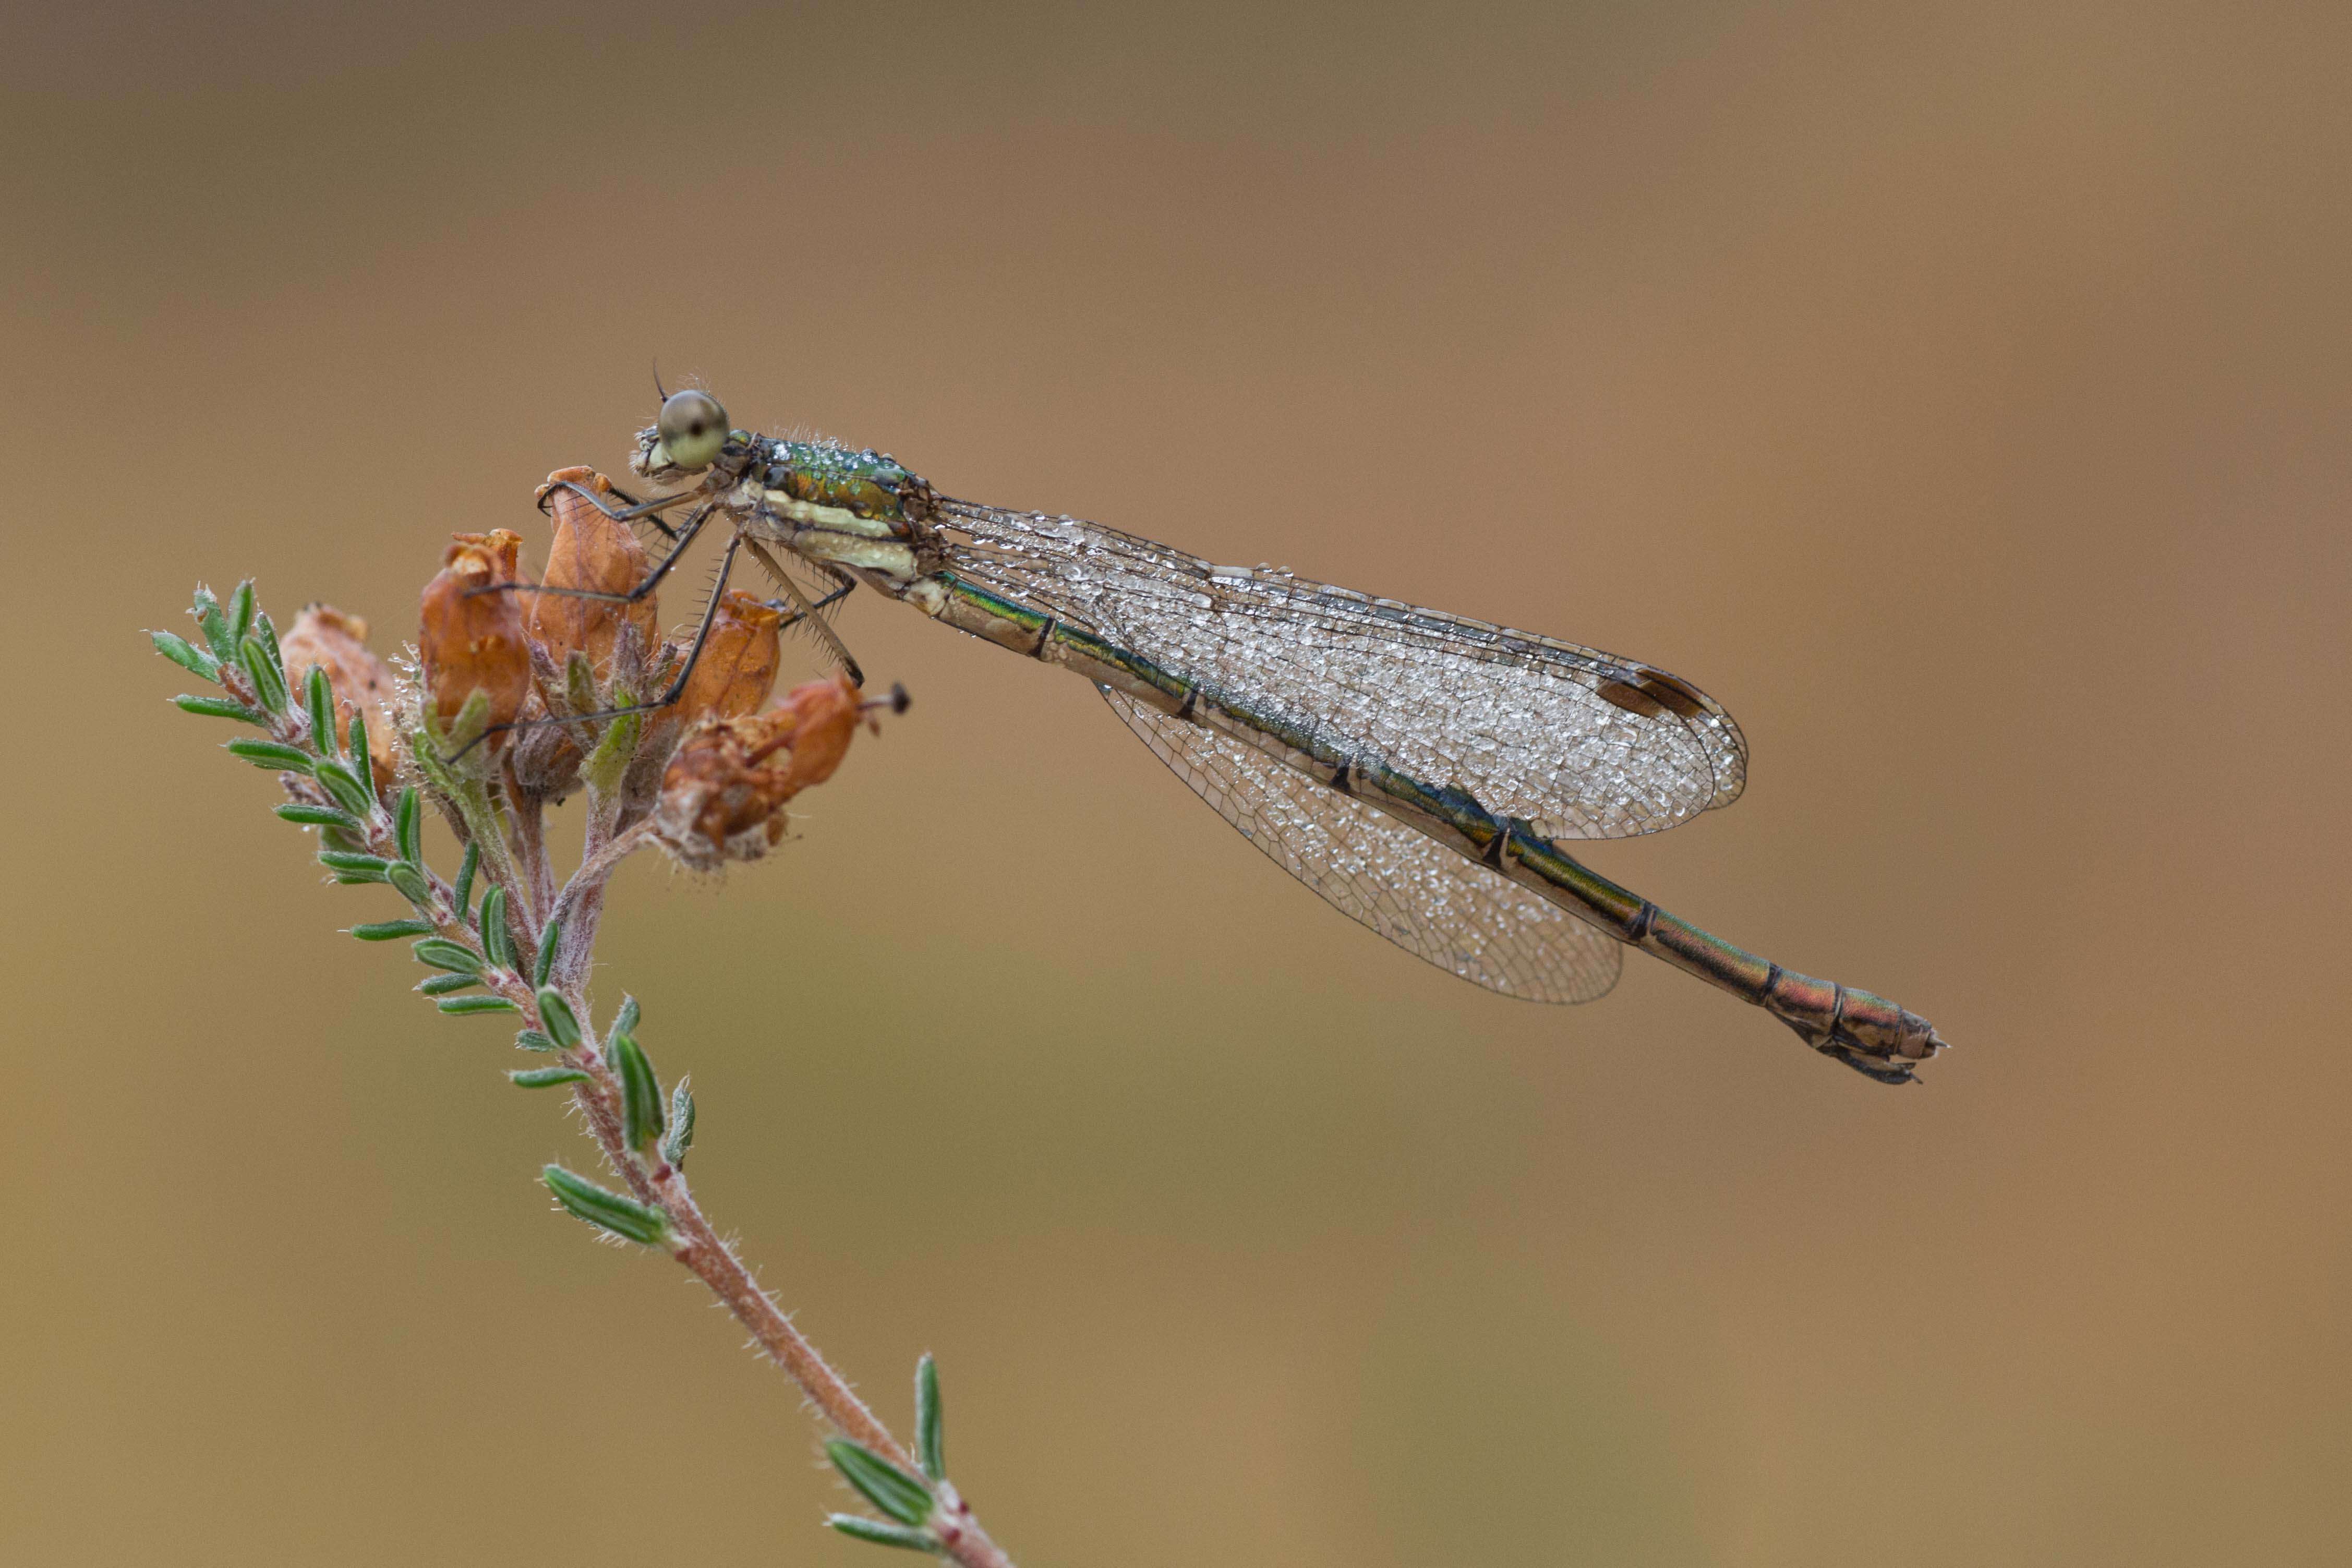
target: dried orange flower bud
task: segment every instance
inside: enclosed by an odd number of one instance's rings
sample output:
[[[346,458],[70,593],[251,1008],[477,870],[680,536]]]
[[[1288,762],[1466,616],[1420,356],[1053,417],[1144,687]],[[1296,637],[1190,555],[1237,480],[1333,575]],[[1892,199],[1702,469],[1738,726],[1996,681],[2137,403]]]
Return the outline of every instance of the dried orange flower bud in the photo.
[[[790,747],[789,773],[793,793],[826,782],[840,764],[865,710],[862,690],[844,674],[827,679],[808,682],[793,689],[772,709],[760,717],[775,721],[779,715],[790,714],[790,730],[782,743]]]
[[[757,719],[709,720],[688,734],[669,761],[653,817],[653,835],[682,863],[697,870],[716,870],[728,859],[759,859],[782,834],[781,807],[788,797],[785,770],[757,766],[747,759],[760,733]]]
[[[434,712],[445,725],[457,717],[477,689],[488,694],[491,726],[514,721],[531,685],[531,668],[525,642],[522,614],[513,593],[473,593],[490,584],[516,581],[520,535],[499,529],[488,535],[455,534],[443,568],[424,590],[419,646],[427,696]]]
[[[291,687],[300,691],[311,668],[324,669],[333,695],[339,744],[356,712],[364,719],[374,777],[387,782],[395,776],[392,704],[394,682],[389,669],[366,645],[367,621],[318,602],[304,607],[279,639],[284,668]]]
[[[610,491],[610,482],[591,468],[557,469],[540,494],[551,497],[554,530],[544,584],[615,594],[631,592],[645,581],[653,567],[649,556],[626,524],[615,521],[562,481],[575,482],[601,494]],[[649,595],[632,605],[543,594],[531,595],[530,631],[562,668],[573,650],[584,651],[600,675],[609,669],[614,647],[624,626],[636,625],[647,651],[659,645],[656,595]]]
[[[698,870],[717,869],[726,859],[751,860],[761,858],[784,832],[783,805],[800,791],[828,779],[843,759],[862,712],[861,693],[845,676],[799,686],[774,707],[749,716],[709,719],[687,735],[671,758],[654,815],[654,834],[679,861]]]
[[[781,612],[750,595],[733,590],[723,596],[714,615],[708,638],[677,707],[688,721],[709,715],[730,719],[753,713],[765,704],[773,689],[779,663]]]

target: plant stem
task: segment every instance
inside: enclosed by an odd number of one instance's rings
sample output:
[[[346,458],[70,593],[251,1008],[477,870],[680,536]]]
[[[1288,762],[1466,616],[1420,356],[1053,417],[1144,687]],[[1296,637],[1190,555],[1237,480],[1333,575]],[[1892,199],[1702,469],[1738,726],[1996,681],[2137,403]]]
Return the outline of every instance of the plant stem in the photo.
[[[705,1284],[834,1428],[911,1473],[919,1473],[916,1460],[758,1283],[751,1270],[719,1237],[697,1203],[682,1172],[665,1160],[632,1150],[624,1139],[621,1088],[597,1044],[577,982],[558,981],[558,987],[583,1025],[582,1043],[560,1059],[590,1076],[574,1087],[575,1100],[608,1165],[638,1201],[662,1210],[677,1242],[672,1255]],[[614,837],[582,865],[556,901],[566,921],[566,948],[576,930],[583,942],[593,942],[605,879],[640,837],[635,828]],[[951,1560],[968,1568],[1014,1568],[1013,1559],[992,1540],[954,1487],[940,1482],[932,1525]],[[494,988],[536,1016],[536,995],[523,977],[496,971]]]
[[[663,1163],[651,1184],[654,1196],[686,1241],[676,1257],[710,1289],[826,1417],[844,1433],[911,1473],[919,1471],[915,1461],[784,1314],[711,1228],[675,1168]],[[1013,1568],[1013,1560],[987,1535],[959,1494],[942,1482],[933,1527],[948,1548],[948,1556],[967,1568]]]
[[[505,889],[511,904],[524,912],[524,921],[535,941],[545,913],[535,896],[535,889],[517,864],[484,779],[464,776],[451,797],[467,829],[467,837],[480,848],[482,874]]]
[[[622,859],[644,845],[650,837],[650,826],[641,823],[591,848],[578,870],[555,897],[550,917],[564,919],[568,929],[580,924],[592,933],[601,912],[604,882]]]
[[[635,1199],[666,1215],[675,1258],[704,1282],[834,1428],[914,1477],[919,1464],[780,1308],[704,1215],[680,1171],[665,1158],[631,1148],[624,1129],[624,1086],[604,1058],[583,994],[607,880],[623,858],[649,839],[649,798],[632,801],[621,788],[639,734],[634,728],[618,739],[610,731],[592,757],[589,821],[582,865],[557,893],[546,856],[541,799],[514,786],[511,767],[504,772],[512,839],[479,764],[459,775],[418,755],[429,741],[421,731],[405,737],[425,779],[480,854],[480,873],[499,887],[535,942],[551,918],[564,921],[560,955],[551,980],[580,1024],[580,1043],[558,1059],[588,1076],[573,1086],[589,1132]],[[551,1035],[530,975],[497,964],[450,885],[421,865],[427,897],[415,911],[445,940],[464,946],[484,961],[483,984]],[[988,1536],[956,1488],[941,1478],[929,1479],[933,1509],[926,1523],[945,1555],[964,1568],[1015,1568],[1012,1559]],[[334,737],[312,734],[305,709],[292,702],[271,713],[265,727],[276,742],[331,756]],[[392,816],[377,797],[356,826],[368,851],[389,861],[405,858]],[[268,710],[247,672],[230,662],[219,670],[220,685],[245,707]],[[280,776],[296,799],[322,808],[338,805],[314,777],[290,772]]]
[[[501,771],[515,846],[522,875],[528,879],[531,894],[530,908],[545,919],[555,896],[553,875],[546,848],[543,798],[517,784],[510,757]]]

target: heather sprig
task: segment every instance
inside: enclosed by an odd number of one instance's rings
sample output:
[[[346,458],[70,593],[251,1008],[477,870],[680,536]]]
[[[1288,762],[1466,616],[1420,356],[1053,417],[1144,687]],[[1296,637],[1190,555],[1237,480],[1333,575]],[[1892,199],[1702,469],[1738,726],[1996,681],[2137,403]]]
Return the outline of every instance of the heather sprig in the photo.
[[[174,698],[181,710],[247,727],[225,747],[236,758],[276,773],[283,795],[275,816],[310,836],[315,859],[333,883],[386,889],[401,901],[347,928],[366,944],[404,943],[424,974],[413,987],[443,1016],[502,1015],[534,1064],[505,1074],[520,1089],[567,1090],[607,1168],[603,1182],[551,1163],[537,1176],[556,1206],[611,1239],[668,1253],[700,1279],[796,1384],[832,1430],[824,1448],[838,1475],[882,1517],[836,1513],[826,1522],[852,1537],[942,1556],[971,1568],[1012,1568],[944,1474],[937,1370],[927,1355],[917,1373],[914,1450],[903,1447],[783,1313],[697,1205],[681,1168],[696,1136],[697,1105],[683,1076],[666,1089],[641,1038],[642,1009],[631,996],[599,1030],[587,988],[606,882],[627,855],[654,844],[698,870],[762,856],[780,838],[784,802],[831,775],[866,711],[845,682],[812,682],[772,704],[774,616],[731,605],[728,667],[691,692],[698,711],[635,714],[593,723],[544,722],[627,705],[630,693],[662,689],[677,668],[678,647],[656,643],[651,595],[620,613],[533,613],[508,585],[520,576],[518,535],[460,535],[427,591],[413,677],[401,680],[365,647],[366,623],[325,605],[309,605],[281,639],[247,580],[223,600],[199,587],[192,609],[197,637],[151,633],[158,653],[215,690]],[[600,584],[632,556],[575,507],[565,512],[563,572]],[[579,865],[561,881],[547,852],[544,808],[577,791],[586,795]],[[446,881],[428,861],[427,822],[438,819],[454,834],[456,870]]]

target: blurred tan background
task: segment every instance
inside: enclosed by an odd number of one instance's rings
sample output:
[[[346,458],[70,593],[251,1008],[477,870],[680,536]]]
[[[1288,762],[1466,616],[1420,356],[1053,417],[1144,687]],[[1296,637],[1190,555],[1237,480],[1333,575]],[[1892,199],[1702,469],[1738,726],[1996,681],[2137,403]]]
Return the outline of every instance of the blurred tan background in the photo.
[[[808,1329],[900,1424],[918,1352],[942,1358],[954,1471],[1024,1564],[2324,1563],[2352,1552],[2345,799],[2352,240],[2342,6],[1956,5],[1217,7],[457,7],[320,21],[305,7],[58,7],[13,18],[0,106],[10,728],[0,1557],[48,1563],[870,1563],[816,1522],[841,1504],[792,1395],[674,1268],[595,1245],[531,1184],[541,1161],[591,1159],[554,1103],[506,1090],[506,1029],[431,1016],[406,957],[336,934],[393,900],[320,884],[265,777],[225,760],[137,629],[179,627],[190,584],[254,574],[281,621],[313,596],[366,614],[395,647],[448,530],[541,526],[530,489],[558,464],[620,466],[662,372],[714,386],[741,421],[884,445],[952,494],[1050,509],[1654,659],[1725,700],[1753,742],[1754,784],[1736,811],[1591,858],[1666,906],[1794,966],[1886,992],[1958,1042],[1920,1089],[1889,1092],[1808,1055],[1772,1021],[1639,957],[1606,1002],[1563,1011],[1498,1000],[1417,963],[1319,905],[1202,807],[1073,680],[862,600],[841,622],[869,670],[918,700],[807,805],[803,840],[718,891],[633,862],[607,927],[602,995],[640,994],[656,1063],[701,1091],[698,1187]]]

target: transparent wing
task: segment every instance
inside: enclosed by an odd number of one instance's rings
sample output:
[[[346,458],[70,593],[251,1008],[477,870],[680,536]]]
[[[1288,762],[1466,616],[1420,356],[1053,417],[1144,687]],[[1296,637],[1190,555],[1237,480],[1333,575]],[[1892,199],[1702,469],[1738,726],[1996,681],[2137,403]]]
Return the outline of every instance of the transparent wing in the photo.
[[[1592,1000],[1613,987],[1622,963],[1621,944],[1566,911],[1360,802],[1333,791],[1240,741],[1146,708],[1116,690],[1098,687],[1112,708],[1172,771],[1264,853],[1339,910],[1418,957],[1488,989],[1531,1000],[1566,1004]]]
[[[1346,752],[1376,759],[1418,780],[1465,789],[1490,811],[1526,819],[1553,839],[1611,838],[1659,831],[1736,799],[1745,784],[1746,751],[1738,728],[1717,702],[1671,674],[1594,649],[1323,584],[1267,569],[1218,567],[1164,546],[1082,521],[945,500],[941,521],[970,537],[950,545],[951,568],[987,588],[1084,626],[1213,691],[1314,731]]]

